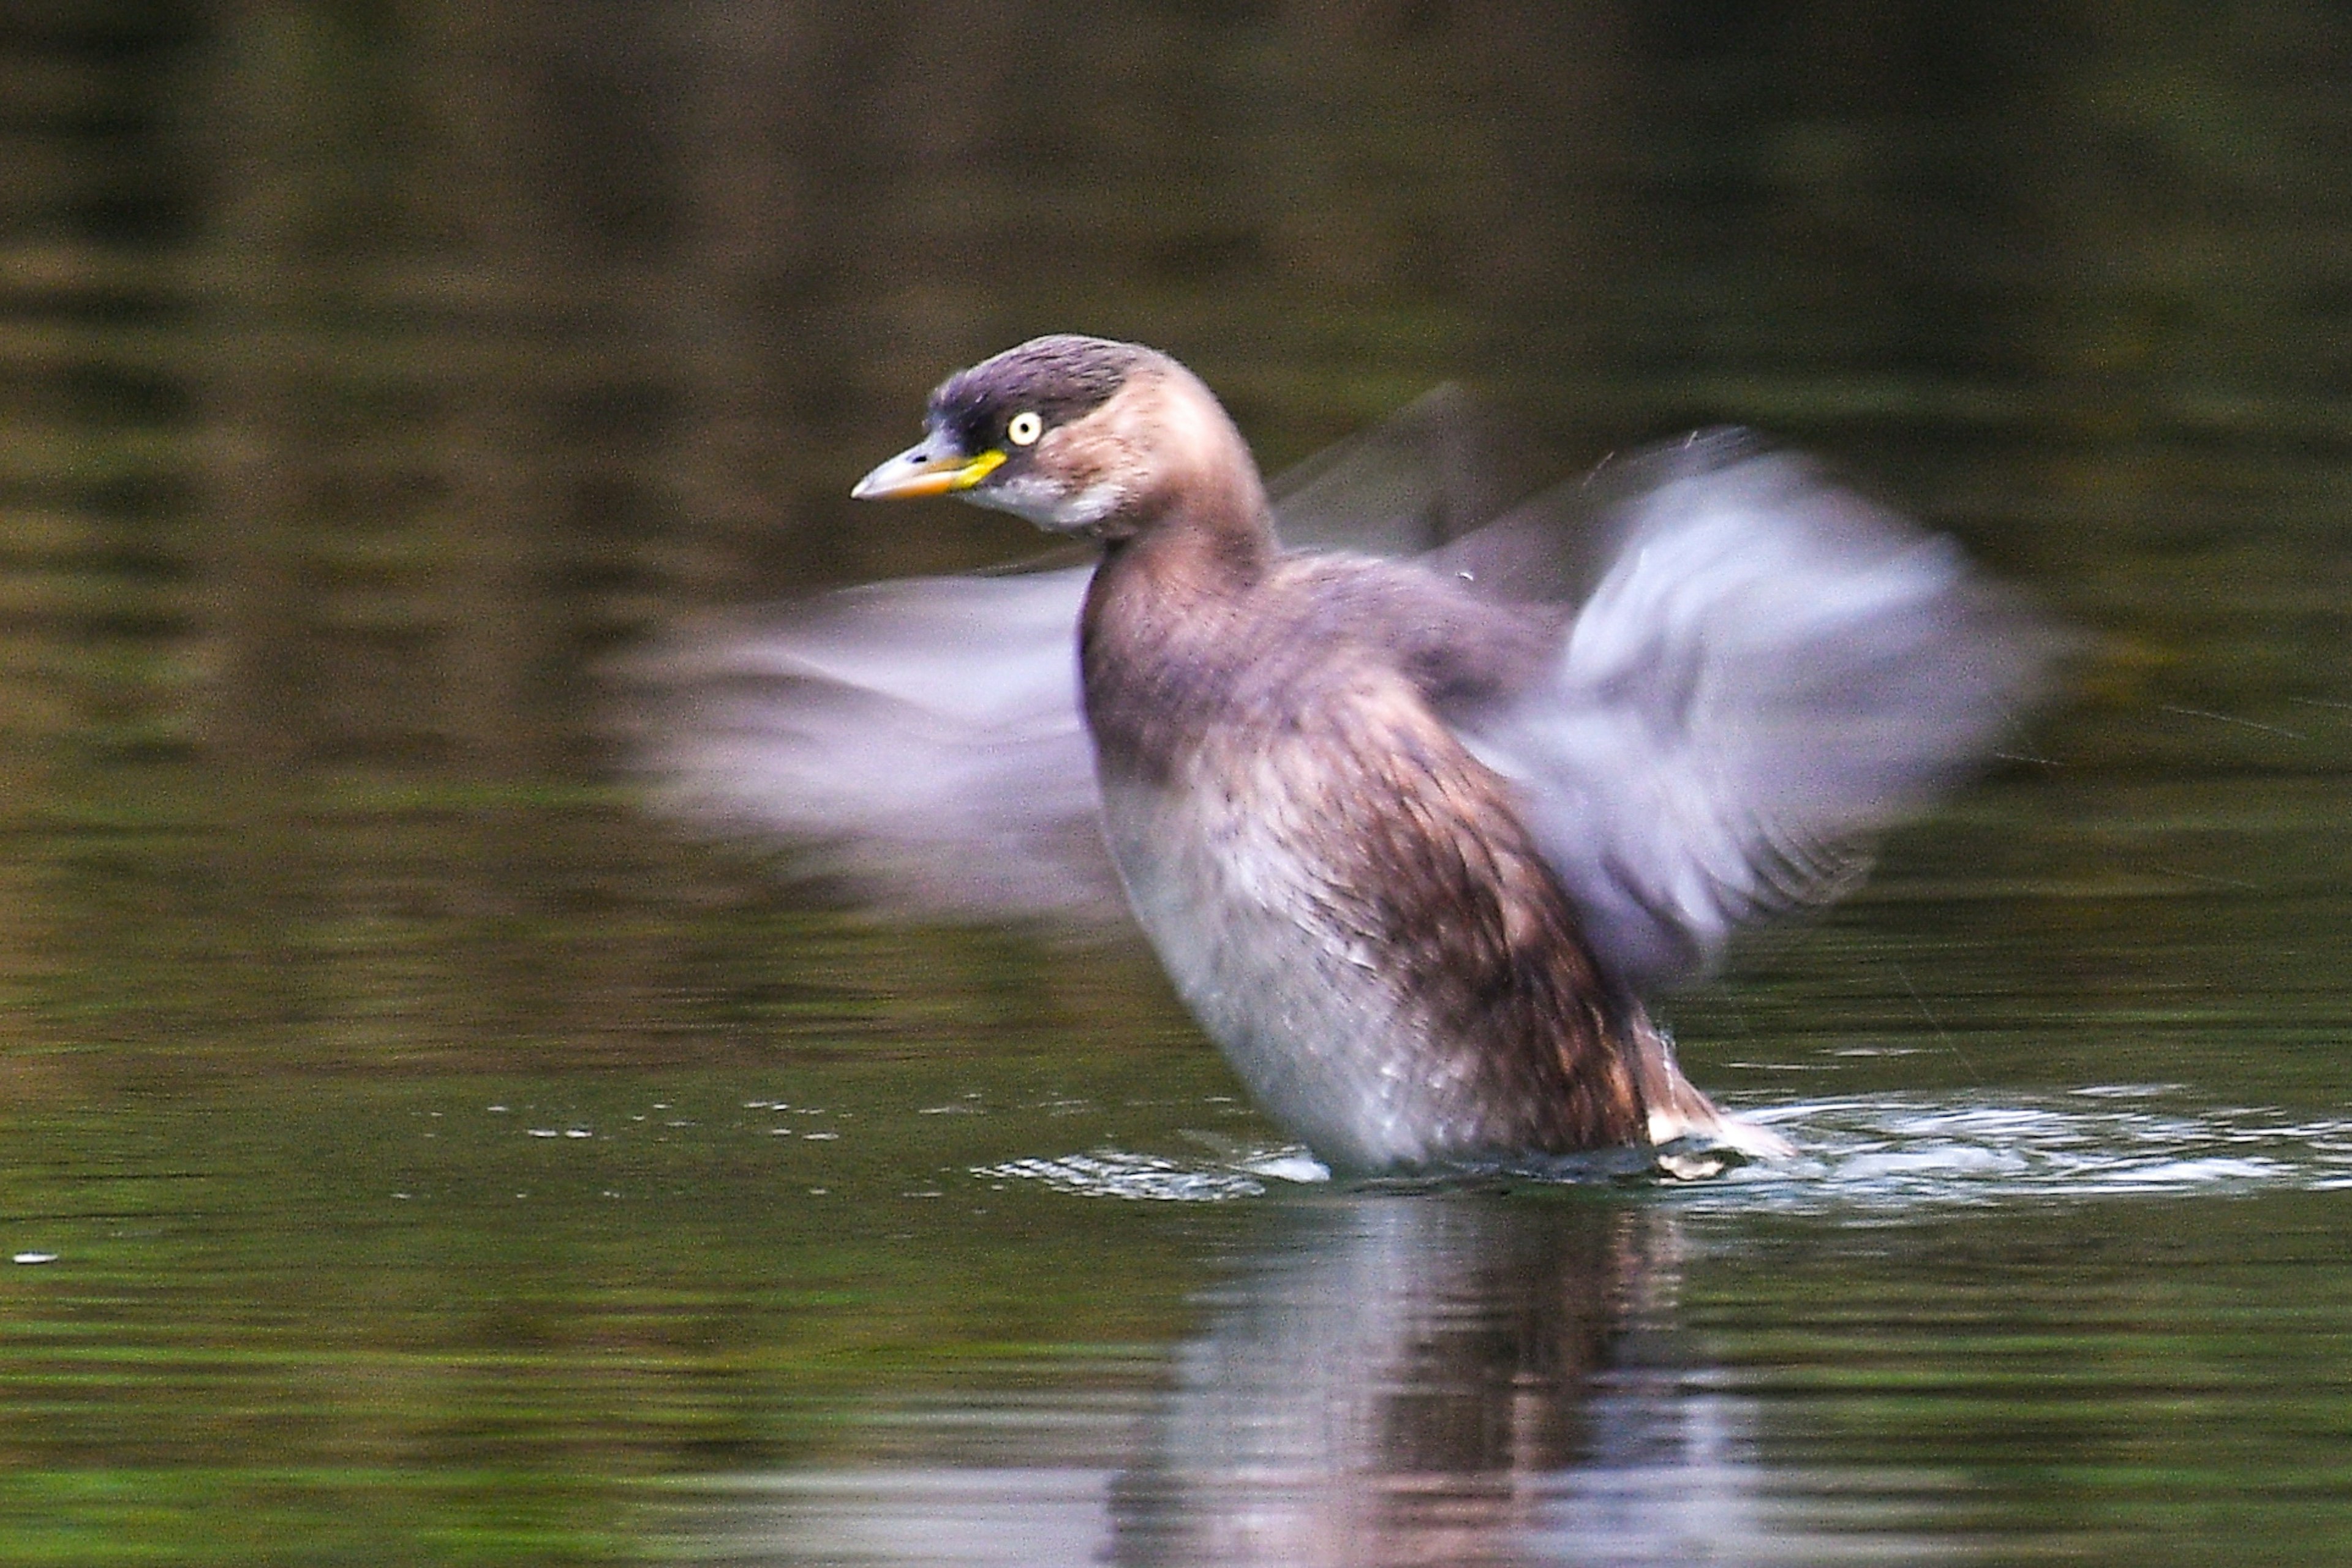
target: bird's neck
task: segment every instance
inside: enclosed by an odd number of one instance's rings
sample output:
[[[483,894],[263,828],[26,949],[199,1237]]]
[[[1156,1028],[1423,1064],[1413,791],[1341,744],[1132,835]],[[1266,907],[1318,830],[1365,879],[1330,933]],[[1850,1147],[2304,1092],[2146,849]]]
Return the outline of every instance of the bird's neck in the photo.
[[[1276,549],[1261,491],[1247,510],[1229,497],[1227,510],[1206,508],[1194,491],[1183,515],[1163,517],[1149,528],[1109,543],[1089,589],[1079,628],[1080,679],[1087,721],[1105,777],[1166,778],[1224,705],[1244,655],[1245,602],[1273,565]]]
[[[1113,448],[1125,454],[1122,509],[1095,531],[1110,542],[1106,565],[1151,578],[1176,594],[1245,587],[1262,574],[1275,552],[1270,505],[1249,446],[1212,392],[1181,364],[1164,360],[1136,377],[1087,423],[1099,427]]]
[[[1267,505],[1253,472],[1245,489],[1238,484],[1220,495],[1193,488],[1143,530],[1108,542],[1099,576],[1118,593],[1166,603],[1203,607],[1219,599],[1247,592],[1263,578],[1277,553]]]
[[[1136,488],[1126,513],[1104,531],[1107,554],[1097,576],[1091,609],[1119,603],[1118,618],[1167,623],[1168,633],[1181,628],[1183,616],[1213,620],[1218,605],[1246,593],[1264,578],[1277,554],[1270,504],[1248,445],[1205,387],[1171,363],[1154,395],[1139,403],[1137,416],[1151,422],[1148,441],[1152,456],[1150,481]]]

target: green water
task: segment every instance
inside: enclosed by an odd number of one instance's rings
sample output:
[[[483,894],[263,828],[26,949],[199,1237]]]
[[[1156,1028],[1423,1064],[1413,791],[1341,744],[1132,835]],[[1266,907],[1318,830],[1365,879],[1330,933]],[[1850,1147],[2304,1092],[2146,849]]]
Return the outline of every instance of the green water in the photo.
[[[1674,1005],[1693,1076],[1788,1131],[1803,1158],[1687,1186],[1345,1191],[1310,1180],[1129,955],[989,937],[909,937],[736,893],[696,901],[654,879],[583,916],[502,921],[415,914],[304,928],[299,1005],[241,1048],[221,1015],[281,1002],[284,973],[199,955],[185,914],[113,923],[80,954],[152,988],[74,1023],[72,974],[49,974],[47,1045],[10,1058],[0,1270],[0,1561],[242,1563],[709,1560],[737,1562],[2330,1562],[2346,1539],[2352,1410],[2352,1089],[2338,1047],[2348,985],[2338,782],[2291,774],[2091,784],[2029,765],[1899,840],[1872,889],[1818,925],[1767,939],[1725,980]],[[562,1038],[562,974],[604,978],[598,1010],[634,1006],[627,1046],[587,1024]],[[663,865],[659,831],[592,810],[605,855]],[[93,881],[87,843],[53,870],[53,889],[121,892],[121,864]],[[518,1001],[467,1020],[467,976],[505,974]],[[162,883],[190,840],[112,844]],[[619,928],[641,966],[600,963]]]

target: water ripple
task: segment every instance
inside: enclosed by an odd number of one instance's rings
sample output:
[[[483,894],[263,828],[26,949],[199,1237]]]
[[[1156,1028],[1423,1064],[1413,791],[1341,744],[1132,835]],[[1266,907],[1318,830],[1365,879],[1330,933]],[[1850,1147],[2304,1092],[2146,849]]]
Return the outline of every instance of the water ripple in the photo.
[[[1271,1184],[1315,1184],[1328,1182],[1331,1173],[1304,1148],[1296,1145],[1265,1150],[1232,1150],[1216,1158],[1187,1162],[1109,1149],[1051,1158],[1022,1158],[974,1169],[973,1175],[994,1181],[1034,1180],[1078,1195],[1165,1201],[1219,1201],[1264,1195]]]

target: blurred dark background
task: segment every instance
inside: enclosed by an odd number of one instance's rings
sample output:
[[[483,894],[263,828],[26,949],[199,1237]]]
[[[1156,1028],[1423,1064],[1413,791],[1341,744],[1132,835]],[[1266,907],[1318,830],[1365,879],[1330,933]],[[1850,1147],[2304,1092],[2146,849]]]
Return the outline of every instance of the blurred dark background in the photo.
[[[2097,635],[2076,699],[2040,750],[2083,778],[2341,775],[2352,540],[2352,17],[2334,5],[1464,3],[696,3],[225,5],[18,0],[0,15],[0,979],[28,1037],[197,1040],[329,1023],[354,1051],[422,1052],[491,1036],[642,1052],[656,1036],[865,1016],[910,984],[733,862],[675,842],[637,815],[603,721],[600,663],[685,611],[820,584],[1003,561],[1037,548],[1022,524],[963,508],[857,510],[846,487],[915,430],[924,391],[946,371],[1042,330],[1145,339],[1202,372],[1276,469],[1449,377],[1497,392],[1564,467],[1685,426],[1732,419],[1823,451]],[[964,933],[905,961],[964,1011],[1030,984],[1003,940]]]

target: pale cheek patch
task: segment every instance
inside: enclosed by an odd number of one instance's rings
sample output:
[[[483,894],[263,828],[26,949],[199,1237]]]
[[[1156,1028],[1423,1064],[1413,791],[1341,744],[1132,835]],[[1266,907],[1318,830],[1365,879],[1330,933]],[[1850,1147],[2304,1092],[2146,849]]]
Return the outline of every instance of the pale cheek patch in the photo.
[[[1053,526],[1070,531],[1086,530],[1100,524],[1120,508],[1126,499],[1124,489],[1113,483],[1103,480],[1064,499],[1055,509]]]
[[[1126,496],[1121,488],[1108,481],[1096,482],[1074,492],[1039,476],[1026,475],[967,492],[959,499],[1017,515],[1043,529],[1059,531],[1082,531],[1097,526],[1118,510]]]

